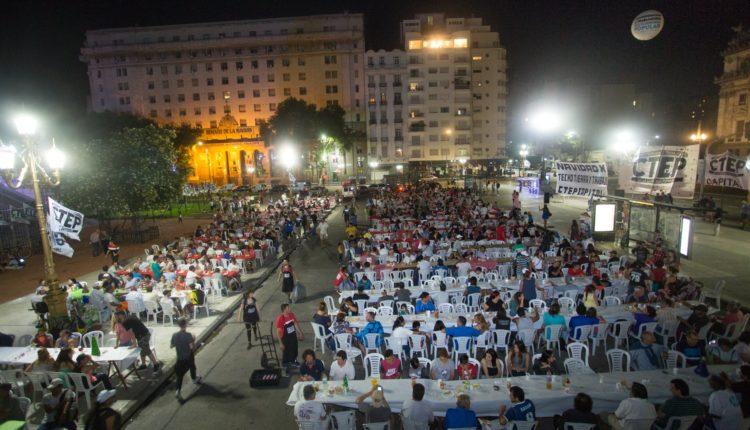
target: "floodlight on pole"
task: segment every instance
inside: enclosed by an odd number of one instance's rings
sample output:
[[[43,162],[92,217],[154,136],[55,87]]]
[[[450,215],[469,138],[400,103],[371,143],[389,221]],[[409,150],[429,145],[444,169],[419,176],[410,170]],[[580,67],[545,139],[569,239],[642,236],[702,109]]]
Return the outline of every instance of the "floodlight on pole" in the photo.
[[[295,147],[292,144],[288,143],[280,147],[278,154],[280,163],[288,170],[296,166],[300,158]]]
[[[541,134],[548,134],[553,133],[558,130],[562,125],[562,121],[561,114],[552,108],[546,107],[534,112],[526,119],[532,129]]]
[[[369,166],[373,169],[377,168],[379,165],[378,161],[374,160],[373,160],[369,162]]]
[[[30,114],[26,113],[21,113],[14,117],[13,121],[18,133],[23,136],[30,136],[35,135],[37,131],[39,126],[39,120],[34,116]]]

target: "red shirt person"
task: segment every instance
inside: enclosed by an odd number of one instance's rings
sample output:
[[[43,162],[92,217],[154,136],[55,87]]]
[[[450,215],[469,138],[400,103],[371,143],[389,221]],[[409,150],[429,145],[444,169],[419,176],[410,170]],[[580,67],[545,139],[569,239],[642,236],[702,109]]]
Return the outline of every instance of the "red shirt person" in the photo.
[[[304,336],[300,327],[298,321],[289,304],[285,303],[281,305],[281,313],[276,319],[274,325],[280,340],[280,346],[282,350],[282,365],[290,366],[297,363],[298,347],[298,340],[304,340]]]

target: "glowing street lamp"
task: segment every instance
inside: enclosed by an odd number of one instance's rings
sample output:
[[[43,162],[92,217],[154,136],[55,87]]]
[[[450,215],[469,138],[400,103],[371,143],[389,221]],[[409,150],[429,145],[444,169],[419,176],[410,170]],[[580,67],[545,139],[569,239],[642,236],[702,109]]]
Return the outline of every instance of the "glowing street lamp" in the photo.
[[[300,157],[297,152],[296,148],[292,144],[288,143],[280,147],[278,155],[278,158],[281,164],[288,170],[290,170],[296,166],[299,161]]]
[[[373,160],[369,162],[369,164],[370,168],[375,169],[376,169],[379,165],[378,161],[374,160]]]
[[[618,131],[614,134],[614,138],[612,144],[612,148],[617,151],[623,154],[629,154],[636,150],[638,146],[637,138],[635,132],[631,129],[626,128]]]
[[[690,139],[692,142],[696,142],[700,143],[704,142],[707,138],[708,137],[706,133],[698,132],[699,133],[694,133],[690,135]]]
[[[60,182],[60,169],[64,166],[65,156],[55,145],[53,140],[51,148],[41,153],[39,142],[35,139],[40,123],[37,117],[27,113],[14,116],[13,121],[18,133],[22,137],[24,144],[23,148],[19,153],[12,147],[3,146],[0,142],[0,172],[9,186],[13,188],[20,188],[29,172],[34,195],[37,218],[43,254],[43,263],[46,284],[49,290],[44,300],[47,305],[50,318],[48,323],[56,327],[66,324],[68,316],[66,303],[67,295],[64,289],[59,287],[59,282],[56,272],[44,208],[45,204],[40,188],[40,182],[45,181],[48,185],[57,186]],[[14,171],[16,157],[21,161],[22,167],[18,173]],[[41,163],[43,158],[46,162],[47,167]]]
[[[403,170],[403,165],[399,164],[395,166],[397,171],[400,172],[404,171]]]
[[[545,107],[531,114],[526,120],[528,122],[532,129],[541,134],[550,134],[559,130],[562,125],[562,117],[560,113],[549,107]]]

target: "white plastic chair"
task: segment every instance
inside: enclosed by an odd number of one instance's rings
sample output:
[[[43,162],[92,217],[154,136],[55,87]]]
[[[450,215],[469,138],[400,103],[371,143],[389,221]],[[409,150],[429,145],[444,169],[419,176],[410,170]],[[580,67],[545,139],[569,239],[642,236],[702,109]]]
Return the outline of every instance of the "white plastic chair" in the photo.
[[[369,333],[365,335],[364,344],[366,354],[372,351],[376,353],[380,352],[379,340],[382,335],[375,333]]]
[[[353,410],[347,410],[349,411],[335,412],[331,412],[329,416],[331,420],[331,425],[334,430],[355,430],[356,420],[356,412]]]
[[[725,285],[725,280],[718,280],[714,286],[712,290],[706,289],[701,293],[699,301],[704,304],[706,299],[715,299],[717,308],[721,309],[721,297],[723,289]]]
[[[611,349],[606,351],[606,355],[610,373],[617,372],[630,372],[630,361],[631,363],[630,355],[627,351],[619,349]]]
[[[537,426],[537,421],[511,421],[507,423],[506,428],[509,430],[536,430]]]
[[[329,296],[325,296],[323,300],[326,305],[327,310],[329,314],[334,314],[338,312],[338,308],[336,306],[334,298],[332,296],[328,295]]]
[[[619,348],[620,343],[624,343],[626,348],[629,348],[628,344],[629,328],[632,322],[628,321],[623,320],[619,321],[616,321],[612,324],[608,333],[608,336],[614,338],[614,348]]]
[[[157,303],[150,300],[146,300],[143,302],[147,313],[146,316],[146,324],[153,318],[153,322],[157,324],[157,317],[159,312],[159,308]]]
[[[508,330],[492,330],[492,336],[493,338],[492,342],[495,349],[502,349],[507,354],[508,349],[508,345],[510,338],[511,332]]]
[[[672,416],[668,420],[664,429],[673,430],[688,430],[691,426],[692,423],[696,420],[697,416]]]
[[[210,316],[209,303],[209,296],[204,294],[203,296],[204,300],[203,299],[203,304],[198,305],[194,305],[194,314],[193,318],[197,320],[197,314],[199,310],[200,309],[204,309],[207,317]]]
[[[568,375],[587,374],[593,373],[592,371],[584,361],[578,358],[569,358],[564,361],[564,366],[565,370]]]
[[[672,350],[667,350],[667,356],[664,360],[665,368],[670,369],[678,368],[682,369],[687,367],[687,357],[682,353],[678,351]]]
[[[567,344],[566,348],[569,358],[574,358],[579,359],[583,361],[588,368],[589,365],[588,357],[589,355],[589,349],[587,345],[583,343],[579,342],[575,342]]]
[[[467,297],[467,305],[469,312],[477,312],[479,311],[479,307],[481,303],[481,294],[479,293],[472,293],[474,294],[469,294]]]
[[[167,324],[167,319],[169,319],[169,324],[172,325],[174,324],[174,319],[176,316],[175,310],[174,306],[170,304],[171,305],[168,305],[162,306],[162,324],[165,325]]]
[[[538,299],[533,299],[529,301],[530,308],[531,307],[535,309],[536,309],[539,314],[540,315],[541,315],[545,312],[547,308],[546,303],[544,300]]]
[[[73,387],[78,395],[82,395],[86,400],[88,410],[91,411],[92,405],[92,396],[90,395],[92,392],[96,395],[98,389],[102,389],[104,384],[100,381],[95,384],[92,384],[87,374],[79,373],[67,373],[69,380],[73,383]]]
[[[589,325],[582,326],[577,326],[572,334],[570,333],[569,341],[578,342],[588,345],[589,340],[592,335],[592,331],[595,326]]]
[[[378,315],[383,316],[390,316],[394,314],[393,309],[392,307],[391,307],[382,306],[378,308],[377,313]]]
[[[474,357],[472,351],[474,342],[472,337],[454,337],[452,340],[453,348],[452,355],[452,359],[457,363],[459,355],[465,354],[470,357]]]
[[[359,300],[354,300],[354,301],[358,308],[358,313],[360,316],[364,315],[365,309],[367,307],[368,303],[367,302],[369,301],[362,299],[357,299]]]
[[[104,347],[104,332],[96,330],[98,331],[92,331],[84,334],[81,339],[83,348],[92,348],[92,338],[96,338],[98,347]]]
[[[390,423],[388,422],[383,422],[379,423],[371,423],[363,424],[363,429],[366,430],[390,430]]]
[[[414,334],[409,336],[408,341],[410,348],[410,352],[412,358],[418,355],[421,357],[427,357],[427,345],[425,336],[420,334]]]
[[[595,326],[592,326],[592,330],[590,336],[592,350],[591,352],[592,356],[596,354],[596,349],[598,344],[601,343],[604,350],[606,350],[607,343],[606,345],[607,338],[609,334],[609,323],[601,323]]]
[[[366,379],[370,379],[372,377],[380,377],[380,364],[385,358],[382,354],[378,353],[369,353],[364,357],[363,362],[365,369]]]
[[[46,387],[49,383],[50,379],[48,374],[44,372],[25,372],[23,375],[25,381],[24,385],[31,384],[33,389],[32,399],[37,399],[37,393],[40,402],[43,398],[44,394],[47,392]]]
[[[602,302],[603,307],[619,306],[622,304],[620,298],[615,296],[605,296]]]
[[[562,314],[567,315],[572,315],[575,310],[575,300],[568,297],[560,297],[557,301],[560,306]]]
[[[336,348],[336,352],[340,351],[345,351],[349,358],[353,359],[362,355],[361,350],[353,346],[353,335],[349,333],[334,334],[334,339]]]
[[[140,313],[146,311],[146,307],[138,300],[132,300],[128,299],[126,301],[128,305],[128,313],[132,314],[138,317]]]
[[[394,337],[390,336],[385,338],[384,337],[385,348],[392,350],[393,354],[397,356],[402,360],[406,359],[405,351],[403,347],[403,342],[402,338]]]
[[[447,351],[449,348],[447,340],[447,337],[446,333],[439,331],[432,333],[431,354],[434,359],[437,355],[437,349],[443,348]]]
[[[477,354],[477,350],[481,349],[485,351],[492,348],[493,342],[493,333],[490,331],[485,331],[485,332],[476,337],[474,342],[473,349],[473,355],[476,356]]]
[[[320,345],[321,353],[325,354],[326,350],[326,343],[328,339],[332,337],[331,333],[326,334],[326,330],[323,325],[311,322],[314,338],[313,350],[316,350],[319,341]]]
[[[546,349],[552,349],[553,346],[558,352],[560,352],[560,335],[564,326],[560,325],[552,325],[544,327],[544,340],[546,344]]]
[[[443,303],[439,305],[438,306],[438,312],[441,314],[453,314],[454,312],[454,307],[452,304],[448,303]]]
[[[534,343],[536,336],[536,330],[532,329],[528,329],[526,330],[522,330],[517,332],[516,339],[521,340],[529,351],[532,355],[534,351]]]

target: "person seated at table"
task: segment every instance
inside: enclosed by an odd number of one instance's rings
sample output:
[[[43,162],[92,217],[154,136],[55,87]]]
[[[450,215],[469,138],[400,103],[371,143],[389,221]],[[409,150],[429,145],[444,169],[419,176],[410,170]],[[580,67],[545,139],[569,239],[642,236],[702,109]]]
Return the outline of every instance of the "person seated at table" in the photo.
[[[348,360],[348,356],[344,350],[340,350],[336,352],[335,358],[331,364],[329,372],[329,378],[334,381],[343,380],[345,376],[349,380],[354,380],[355,376],[355,370],[351,360]]]
[[[557,359],[552,350],[545,350],[541,352],[541,355],[533,364],[531,373],[535,375],[546,375],[548,371],[555,375],[560,375],[564,373],[564,369],[561,368]]]
[[[73,372],[84,374],[88,377],[88,387],[96,385],[100,380],[103,384],[106,390],[112,389],[112,387],[108,373],[99,371],[99,366],[95,363],[90,355],[86,354],[80,354],[76,359],[76,365]]]
[[[159,304],[161,308],[165,313],[169,313],[168,308],[174,314],[180,314],[180,309],[176,306],[174,302],[170,296],[170,291],[164,291],[161,298],[159,300]]]
[[[317,359],[313,350],[307,349],[302,354],[303,362],[299,368],[299,381],[321,381],[325,371],[325,368],[321,360]]]
[[[629,295],[626,300],[626,303],[631,304],[641,304],[648,303],[649,300],[646,292],[644,287],[634,287],[632,294]]]
[[[639,371],[656,370],[662,368],[663,361],[667,356],[667,348],[660,344],[656,343],[656,339],[653,333],[649,331],[645,331],[641,334],[640,341],[635,342],[630,348],[631,362],[631,367],[635,370]]]
[[[680,323],[678,330],[677,336],[680,337],[684,331],[691,329],[698,331],[707,324],[709,324],[710,320],[707,314],[708,309],[706,305],[702,304],[698,304],[692,308],[692,312],[687,319],[679,317],[677,318]]]
[[[366,337],[369,334],[378,334],[375,345],[367,345],[371,347],[380,347],[384,330],[381,323],[376,320],[376,314],[370,311],[365,314],[365,316],[367,323],[360,331],[355,334],[360,344],[360,348],[364,356],[365,353]]]
[[[708,381],[710,386],[713,391],[708,398],[708,415],[701,417],[696,421],[703,424],[705,429],[711,427],[717,430],[731,430],[738,429],[742,427],[743,414],[740,406],[740,402],[735,394],[731,389],[731,384],[720,376],[714,374],[709,377]]]
[[[736,349],[732,345],[729,339],[725,338],[719,338],[715,344],[707,346],[707,360],[708,364],[713,364],[717,365],[722,364],[735,364],[739,362],[739,360]]]
[[[509,391],[509,395],[512,405],[509,409],[505,404],[500,405],[499,416],[499,424],[504,425],[510,422],[519,421],[536,421],[535,405],[530,400],[526,399],[524,390],[518,386],[512,386]]]
[[[741,322],[744,316],[743,312],[741,311],[739,303],[732,301],[727,304],[727,307],[723,317],[719,318],[711,315],[710,320],[713,324],[710,332],[723,336],[726,329],[730,324],[735,324]]]
[[[55,360],[50,356],[49,351],[45,348],[41,348],[37,350],[37,359],[26,367],[24,371],[27,372],[45,372],[54,371],[55,367]]]
[[[578,277],[582,277],[586,276],[586,275],[585,271],[581,268],[581,265],[577,262],[572,264],[572,266],[568,270],[567,276],[573,278]]]
[[[504,309],[503,304],[504,304],[499,291],[492,291],[486,299],[482,305],[482,309],[486,312],[497,312],[501,310],[499,309]]]
[[[494,378],[502,376],[500,371],[504,368],[501,360],[498,355],[495,349],[489,348],[486,352],[484,356],[481,361],[482,371],[485,377],[490,378]]]
[[[360,299],[368,300],[369,296],[366,294],[362,294],[363,290],[368,290],[372,289],[372,283],[367,275],[363,275],[357,283],[357,293],[354,294],[355,300],[357,300],[356,296],[365,296]]]
[[[519,309],[524,309],[528,307],[528,303],[523,291],[517,291],[513,296],[508,305],[508,310],[510,315],[512,316],[516,315]]]
[[[36,347],[43,347],[50,348],[54,347],[53,339],[52,335],[48,334],[45,329],[42,328],[41,327],[32,340],[32,345]]]
[[[468,380],[477,379],[479,374],[479,369],[477,365],[473,363],[469,362],[469,358],[467,354],[460,354],[458,365],[455,372],[457,379],[462,380]]]
[[[500,308],[497,312],[495,316],[492,320],[495,330],[510,330],[510,326],[511,320],[506,313],[505,308]]]
[[[538,315],[534,314],[530,317],[527,317],[527,308],[519,308],[516,317],[512,318],[512,320],[516,325],[517,331],[529,330],[534,328],[534,323],[539,319]]]
[[[456,276],[458,277],[467,276],[471,268],[471,264],[469,262],[467,256],[469,255],[465,252],[461,257],[460,261],[456,265],[456,272],[457,272]]]
[[[482,333],[474,327],[467,327],[466,325],[467,319],[462,315],[458,315],[456,322],[456,326],[452,327],[446,328],[445,333],[449,336],[454,338],[459,337],[475,337],[480,335]]]
[[[660,407],[657,414],[657,418],[654,424],[654,428],[659,429],[670,430],[664,428],[671,417],[698,416],[703,415],[706,411],[705,406],[699,401],[690,395],[690,390],[688,384],[682,379],[677,378],[670,381],[670,390],[672,397],[666,400]]]
[[[545,328],[545,337],[549,338],[549,334],[547,332],[546,327],[554,326],[557,325],[561,326],[564,330],[566,326],[565,319],[560,313],[560,305],[556,302],[554,302],[543,315],[543,325]]]
[[[482,333],[486,332],[490,327],[483,314],[482,313],[479,313],[475,314],[473,319],[472,326],[478,330]]]
[[[657,322],[657,312],[655,308],[651,305],[647,305],[644,311],[637,310],[633,312],[633,316],[635,323],[631,327],[631,332],[636,335],[642,324]]]
[[[380,365],[381,379],[401,379],[401,362],[399,358],[392,353],[394,352],[390,349],[387,349],[384,353],[385,359],[381,361]]]
[[[345,298],[340,307],[340,312],[341,312],[348,316],[357,316],[359,313],[359,307],[354,301],[352,297]]]
[[[19,399],[12,392],[13,384],[9,383],[0,383],[0,425],[8,421],[20,421],[22,422],[26,420],[26,415],[22,409]],[[22,423],[21,427],[8,427],[11,428],[27,428]]]
[[[435,305],[431,298],[429,292],[421,292],[419,299],[416,303],[415,310],[416,313],[421,313],[429,311],[435,313]]]
[[[551,278],[560,278],[564,276],[563,270],[562,269],[561,262],[559,259],[555,259],[555,260],[552,265],[548,268],[548,277]]]
[[[370,297],[368,294],[364,293],[364,284],[359,283],[357,286],[357,292],[353,294],[352,299],[356,301],[357,300],[364,300],[369,301]],[[365,278],[364,276],[363,279]]]
[[[369,424],[372,423],[390,423],[391,408],[384,396],[384,391],[382,387],[378,385],[355,399],[359,411],[365,415],[365,422]],[[364,401],[367,397],[371,397],[373,403],[364,403]]]
[[[66,329],[61,330],[58,338],[55,344],[55,348],[62,348],[69,347],[74,348],[78,347],[78,338],[71,337],[71,331]]]
[[[621,381],[622,386],[629,390],[629,397],[621,401],[613,414],[608,415],[608,423],[610,427],[616,430],[622,430],[626,428],[631,428],[631,424],[655,419],[657,415],[655,407],[648,399],[648,395],[647,388],[642,384],[637,382],[633,382],[630,388],[626,380]]]
[[[480,425],[475,412],[471,408],[471,399],[468,394],[462,393],[457,396],[456,404],[457,408],[450,408],[446,411],[443,423],[443,428],[447,430],[452,429],[462,429],[475,428],[479,429]]]
[[[750,418],[750,365],[742,365],[738,370],[737,375],[740,379],[734,380],[733,379],[735,375],[731,378],[727,373],[722,371],[720,375],[725,382],[728,388],[740,395],[740,405],[744,418]]]
[[[412,388],[412,397],[404,401],[401,414],[404,421],[410,425],[407,428],[418,430],[425,430],[430,428],[430,426],[435,420],[432,408],[428,402],[423,401],[425,390],[425,386],[419,383],[415,383]]]
[[[586,308],[595,308],[599,306],[598,294],[597,293],[596,288],[592,283],[584,287],[583,296],[583,303]]]
[[[56,359],[54,369],[57,372],[66,372],[73,371],[76,366],[76,362],[72,359],[74,351],[71,347],[65,347],[60,350]]]
[[[454,379],[455,370],[456,366],[450,358],[448,351],[444,348],[437,348],[437,357],[432,362],[430,368],[430,375],[432,380],[443,380],[445,381]]]
[[[574,403],[573,408],[564,411],[562,415],[554,415],[553,422],[555,430],[565,430],[565,424],[579,423],[594,424],[597,428],[601,428],[600,419],[598,415],[592,413],[593,405],[593,400],[587,393],[578,393],[574,399]]]
[[[388,291],[389,290],[384,289],[382,290],[381,291],[381,296],[378,298],[377,302],[378,306],[382,306],[380,305],[385,301],[389,301],[393,302],[394,300],[394,296],[390,295]]]
[[[408,378],[425,379],[431,378],[428,371],[427,367],[422,364],[417,357],[412,357],[409,362],[407,373]]]
[[[328,336],[332,334],[330,329],[332,324],[325,302],[319,302],[318,308],[312,318],[312,322],[323,326],[325,330],[323,335]],[[335,350],[335,344],[332,336],[326,339],[326,343],[331,350]]]
[[[294,407],[294,416],[298,421],[317,422],[317,426],[314,430],[321,430],[327,427],[328,418],[324,404],[316,400],[316,391],[314,385],[306,385],[303,389],[303,395],[304,401],[297,402]]]
[[[525,345],[522,340],[517,340],[512,346],[506,358],[506,368],[508,369],[508,373],[512,376],[522,376],[531,370],[531,355],[529,354]]]
[[[351,328],[349,323],[346,319],[346,314],[342,312],[338,312],[332,324],[331,329],[334,335],[346,333],[353,333],[353,329]]]
[[[698,332],[695,330],[689,330],[683,338],[678,341],[675,349],[685,355],[688,366],[697,366],[706,355],[706,348],[705,341],[698,336]]]
[[[471,294],[480,294],[481,292],[481,288],[477,285],[478,281],[477,282],[477,277],[473,276],[472,276],[468,279],[468,283],[465,289],[464,293],[465,297]]]
[[[411,291],[406,288],[404,283],[402,281],[400,284],[399,282],[395,292],[396,300],[411,303]]]

